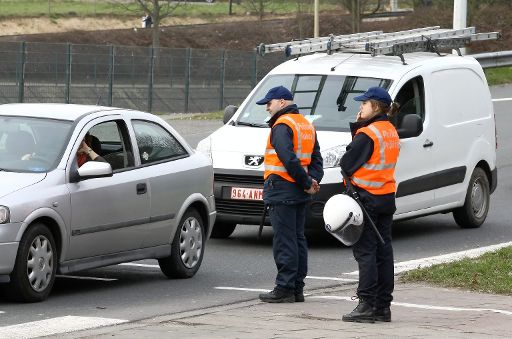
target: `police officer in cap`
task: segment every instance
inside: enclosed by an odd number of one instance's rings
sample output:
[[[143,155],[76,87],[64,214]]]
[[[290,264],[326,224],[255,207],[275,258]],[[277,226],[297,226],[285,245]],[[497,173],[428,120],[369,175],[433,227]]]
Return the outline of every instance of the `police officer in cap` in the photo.
[[[398,106],[394,103],[386,90],[380,87],[371,87],[363,94],[353,99],[361,102],[360,109],[355,122],[350,125],[353,138],[341,160],[341,166],[356,190],[364,207],[375,224],[385,243],[380,242],[376,233],[365,219],[361,237],[353,246],[353,254],[358,264],[359,270],[359,281],[357,292],[359,304],[351,313],[343,315],[342,321],[357,322],[391,321],[391,315],[390,306],[394,284],[393,250],[391,243],[391,226],[395,209],[395,198],[396,186],[394,176],[394,172],[399,153],[399,138],[395,128],[388,118],[396,113]]]
[[[272,303],[289,302],[304,302],[304,280],[307,274],[307,242],[304,234],[306,207],[312,195],[318,192],[320,188],[319,183],[323,176],[323,162],[314,126],[299,112],[297,106],[293,102],[293,94],[282,85],[269,90],[265,97],[256,103],[265,106],[270,115],[270,119],[268,123],[271,128],[267,143],[264,161],[265,169],[264,176],[265,180],[263,196],[274,232],[273,243],[273,254],[277,269],[277,275],[274,288],[271,292],[258,295],[261,301]]]

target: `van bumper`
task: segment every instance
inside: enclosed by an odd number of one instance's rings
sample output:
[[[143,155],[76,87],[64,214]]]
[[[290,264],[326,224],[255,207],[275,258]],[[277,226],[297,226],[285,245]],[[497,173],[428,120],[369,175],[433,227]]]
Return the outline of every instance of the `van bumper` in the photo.
[[[236,203],[232,201],[230,205],[225,204],[226,200],[216,195],[217,218],[216,222],[256,225],[260,224],[263,211],[263,201],[237,201]],[[321,184],[321,188],[319,193],[312,196],[312,200],[308,205],[306,215],[306,229],[312,229],[319,228],[323,229],[324,225],[323,216],[323,209],[326,202],[332,195],[343,193],[343,187],[341,183],[333,183],[331,184]],[[270,220],[267,215],[265,219],[265,225],[270,225]],[[218,205],[226,205],[226,208],[220,207]]]

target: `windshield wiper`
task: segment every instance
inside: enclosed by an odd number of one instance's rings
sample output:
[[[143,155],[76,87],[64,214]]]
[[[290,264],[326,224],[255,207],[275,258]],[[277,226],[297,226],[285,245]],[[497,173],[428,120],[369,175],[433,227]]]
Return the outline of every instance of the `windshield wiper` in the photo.
[[[240,121],[236,122],[236,125],[240,125],[254,127],[265,128],[269,126],[266,124],[261,124],[255,123],[243,122]]]

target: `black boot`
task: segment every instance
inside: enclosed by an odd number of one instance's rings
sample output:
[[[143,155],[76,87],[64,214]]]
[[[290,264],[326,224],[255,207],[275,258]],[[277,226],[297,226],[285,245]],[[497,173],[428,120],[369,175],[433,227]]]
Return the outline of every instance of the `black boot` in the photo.
[[[374,307],[362,299],[359,299],[359,303],[357,307],[350,313],[342,316],[342,321],[349,322],[373,323],[374,323]]]
[[[275,290],[273,290],[268,293],[263,293],[259,295],[259,299],[264,302],[273,303],[291,303],[295,302],[295,296],[293,292],[286,292],[276,288],[273,289]]]
[[[390,322],[391,320],[391,314],[390,307],[382,307],[380,308],[376,308],[375,311],[375,321],[384,322]]]
[[[304,294],[301,292],[296,292],[294,296],[295,298],[295,302],[304,302],[305,300]]]

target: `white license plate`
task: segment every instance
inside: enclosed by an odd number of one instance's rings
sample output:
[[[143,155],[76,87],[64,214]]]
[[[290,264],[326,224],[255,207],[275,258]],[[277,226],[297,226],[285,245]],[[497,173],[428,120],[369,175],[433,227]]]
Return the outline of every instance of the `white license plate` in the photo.
[[[246,188],[232,187],[231,190],[231,199],[248,200],[263,200],[263,189],[255,188]]]

